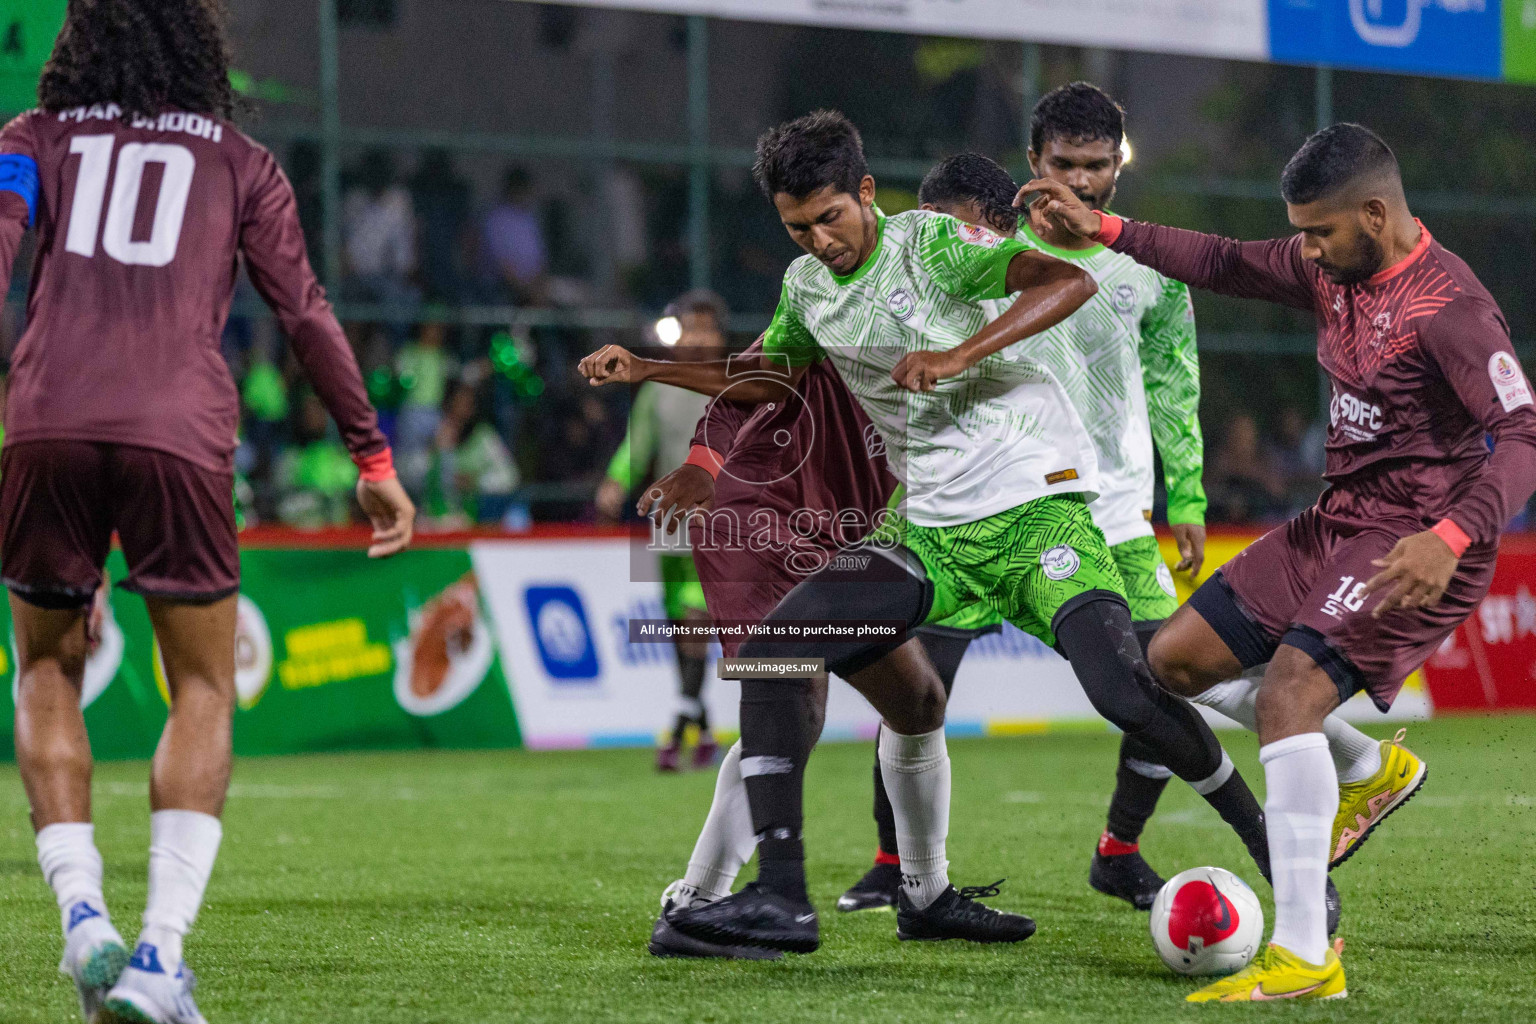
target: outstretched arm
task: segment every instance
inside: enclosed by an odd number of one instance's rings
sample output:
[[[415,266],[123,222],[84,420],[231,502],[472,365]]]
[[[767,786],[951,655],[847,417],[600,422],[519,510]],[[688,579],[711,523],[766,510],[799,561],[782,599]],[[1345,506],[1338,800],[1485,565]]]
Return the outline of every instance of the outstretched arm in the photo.
[[[1066,187],[1049,179],[1036,179],[1022,187],[1015,205],[1027,208],[1028,216],[1048,220],[1072,234],[1099,242],[1177,281],[1235,297],[1263,299],[1309,311],[1314,308],[1313,274],[1301,257],[1301,236],[1262,241],[1239,241],[1209,234],[1137,222],[1090,209]]]
[[[1206,497],[1203,487],[1203,437],[1199,419],[1200,381],[1194,316],[1188,288],[1180,282],[1164,280],[1160,299],[1142,318],[1140,353],[1150,427],[1163,463],[1168,498],[1167,517],[1182,557],[1176,569],[1198,576],[1204,559]]]

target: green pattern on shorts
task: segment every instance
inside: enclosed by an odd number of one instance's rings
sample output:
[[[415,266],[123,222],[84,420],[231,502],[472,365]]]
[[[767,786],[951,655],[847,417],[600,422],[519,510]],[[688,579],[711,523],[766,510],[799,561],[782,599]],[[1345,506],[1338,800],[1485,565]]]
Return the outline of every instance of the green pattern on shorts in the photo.
[[[1163,559],[1156,537],[1140,537],[1112,546],[1110,550],[1124,583],[1132,620],[1139,622],[1158,621],[1170,617],[1178,606],[1172,575]]]
[[[1072,598],[1096,589],[1124,595],[1124,584],[1110,550],[1081,497],[1053,495],[1037,499],[981,520],[950,527],[923,527],[893,515],[890,524],[902,542],[920,558],[936,590],[928,624],[946,624],[965,608],[979,603],[1050,646],[1056,644],[1051,625],[1057,611]]]
[[[684,619],[688,610],[707,610],[704,593],[691,555],[663,554],[659,556],[663,585],[664,608],[668,619],[672,621],[680,621]]]

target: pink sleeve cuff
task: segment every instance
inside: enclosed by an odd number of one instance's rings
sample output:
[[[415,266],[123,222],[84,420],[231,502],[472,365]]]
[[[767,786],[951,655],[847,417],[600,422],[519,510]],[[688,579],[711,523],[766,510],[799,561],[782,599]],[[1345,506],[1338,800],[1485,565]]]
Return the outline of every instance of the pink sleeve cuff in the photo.
[[[353,460],[359,469],[362,480],[372,482],[390,479],[396,476],[391,449],[387,447],[379,452],[366,456],[353,456]]]
[[[1448,518],[1439,521],[1431,530],[1447,544],[1457,558],[1461,558],[1471,543],[1471,539],[1458,525]]]
[[[1106,246],[1111,246],[1121,234],[1123,225],[1122,219],[1116,215],[1100,212],[1100,229],[1093,237],[1093,241]]]
[[[723,457],[712,449],[702,445],[695,444],[691,448],[685,464],[699,466],[709,472],[712,478],[717,478],[724,463]]]

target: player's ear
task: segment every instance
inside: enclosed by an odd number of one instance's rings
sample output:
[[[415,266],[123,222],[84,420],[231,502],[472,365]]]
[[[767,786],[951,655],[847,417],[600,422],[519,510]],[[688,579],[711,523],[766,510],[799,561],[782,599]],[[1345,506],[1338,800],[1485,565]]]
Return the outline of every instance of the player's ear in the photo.
[[[1026,151],[1027,160],[1031,171],[1032,178],[1038,178],[1042,176],[1040,172],[1038,164],[1039,160],[1039,155],[1032,147]]]
[[[1378,197],[1372,197],[1365,200],[1361,208],[1362,225],[1372,236],[1379,236],[1385,231],[1388,220],[1388,211],[1386,201]]]
[[[872,207],[875,201],[876,187],[875,179],[870,175],[865,175],[859,184],[859,197],[861,204],[865,207]]]

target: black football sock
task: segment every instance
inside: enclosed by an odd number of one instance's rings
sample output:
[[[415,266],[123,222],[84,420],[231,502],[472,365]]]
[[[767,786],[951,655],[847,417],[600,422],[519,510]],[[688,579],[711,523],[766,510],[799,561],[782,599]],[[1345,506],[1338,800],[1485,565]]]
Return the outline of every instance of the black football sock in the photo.
[[[1070,660],[1077,678],[1096,710],[1204,796],[1241,837],[1267,878],[1268,864],[1262,811],[1202,716],[1186,701],[1159,686],[1148,668],[1123,598],[1111,593],[1094,591],[1072,600],[1057,614],[1053,627],[1061,649]]]
[[[740,770],[744,779],[757,838],[760,886],[797,901],[807,902],[802,834],[804,767],[817,729],[809,679],[742,680]]]
[[[676,652],[679,675],[679,691],[684,711],[679,713],[673,735],[673,745],[680,745],[684,737],[686,726],[696,722],[701,730],[707,728],[701,697],[706,667],[705,659],[687,654],[679,647]]]
[[[1130,735],[1122,735],[1116,777],[1116,785],[1107,816],[1107,830],[1110,836],[1124,844],[1135,846],[1171,777],[1171,771],[1156,762],[1156,755]]]

